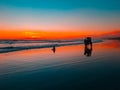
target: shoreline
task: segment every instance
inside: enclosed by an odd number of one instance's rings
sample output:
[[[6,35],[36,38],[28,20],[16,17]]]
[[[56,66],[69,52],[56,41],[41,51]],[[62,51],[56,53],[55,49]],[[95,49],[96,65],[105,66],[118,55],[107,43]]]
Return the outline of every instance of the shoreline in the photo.
[[[50,48],[55,47],[53,46],[57,47],[68,46],[77,45],[84,44],[84,42],[71,42],[73,43],[68,43],[60,44],[62,43],[56,44],[42,45],[37,46],[39,45],[35,46],[22,46],[14,47],[12,46],[8,47],[0,48],[0,54],[5,53],[13,52],[18,51],[26,50],[35,49]],[[93,41],[93,43],[99,43],[104,41],[102,40],[95,40],[97,41]]]

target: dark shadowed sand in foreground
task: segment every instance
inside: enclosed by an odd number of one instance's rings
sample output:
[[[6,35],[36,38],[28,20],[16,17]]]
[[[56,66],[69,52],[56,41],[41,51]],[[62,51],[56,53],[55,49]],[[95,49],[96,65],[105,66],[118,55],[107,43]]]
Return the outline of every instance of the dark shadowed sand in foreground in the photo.
[[[17,51],[8,53],[4,53],[0,54],[0,90],[120,90],[120,41],[114,40],[109,40],[104,42],[93,44],[92,50],[88,53],[92,53],[88,56],[84,55],[85,51],[85,49],[84,45],[76,45],[70,46],[58,47],[39,49],[34,49],[21,51]]]

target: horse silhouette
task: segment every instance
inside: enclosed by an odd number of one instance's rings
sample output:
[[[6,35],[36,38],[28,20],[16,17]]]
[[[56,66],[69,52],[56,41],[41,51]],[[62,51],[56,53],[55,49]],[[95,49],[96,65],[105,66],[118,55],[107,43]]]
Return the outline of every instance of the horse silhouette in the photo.
[[[92,46],[92,42],[91,37],[86,37],[88,38],[84,39],[84,44],[85,46],[90,45]]]

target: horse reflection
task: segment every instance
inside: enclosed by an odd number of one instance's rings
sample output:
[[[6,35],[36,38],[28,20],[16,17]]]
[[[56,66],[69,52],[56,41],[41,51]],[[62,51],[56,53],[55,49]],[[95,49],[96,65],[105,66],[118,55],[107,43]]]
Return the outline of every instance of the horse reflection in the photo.
[[[87,46],[85,46],[84,55],[88,56],[87,57],[91,56],[92,52],[92,45],[91,47]]]
[[[91,56],[92,52],[92,42],[91,37],[87,37],[84,41],[85,47],[84,51],[84,55],[88,56],[87,57]]]
[[[53,53],[57,52],[56,51],[56,46],[54,45],[52,49]]]

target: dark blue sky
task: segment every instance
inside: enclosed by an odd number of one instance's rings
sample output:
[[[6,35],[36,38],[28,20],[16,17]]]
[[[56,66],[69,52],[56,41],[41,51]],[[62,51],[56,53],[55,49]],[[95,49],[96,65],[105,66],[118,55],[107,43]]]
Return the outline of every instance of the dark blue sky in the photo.
[[[120,0],[0,0],[0,4],[2,5],[9,6],[20,7],[25,8],[29,8],[29,7],[31,8],[44,9],[48,9],[63,10],[69,10],[74,9],[87,8],[100,10],[111,11],[119,11],[120,9]]]

